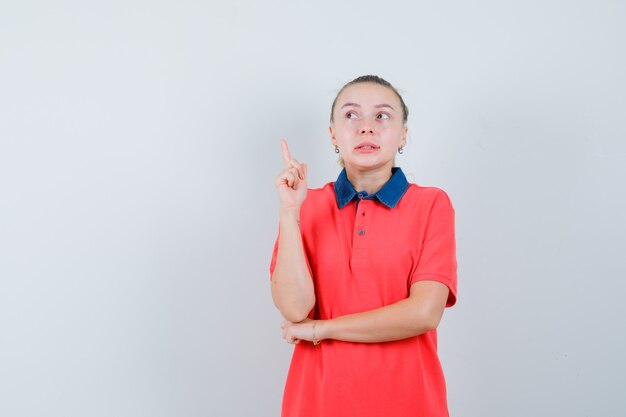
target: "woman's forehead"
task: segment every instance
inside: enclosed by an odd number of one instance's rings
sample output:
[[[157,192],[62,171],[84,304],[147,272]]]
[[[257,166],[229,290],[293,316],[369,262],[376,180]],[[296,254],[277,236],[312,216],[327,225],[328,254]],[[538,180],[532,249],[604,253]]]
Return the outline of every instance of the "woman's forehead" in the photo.
[[[400,101],[392,89],[385,86],[373,83],[358,83],[346,87],[341,93],[337,101],[338,107],[339,108],[351,103],[361,106],[375,106],[385,104],[397,109],[399,109]]]

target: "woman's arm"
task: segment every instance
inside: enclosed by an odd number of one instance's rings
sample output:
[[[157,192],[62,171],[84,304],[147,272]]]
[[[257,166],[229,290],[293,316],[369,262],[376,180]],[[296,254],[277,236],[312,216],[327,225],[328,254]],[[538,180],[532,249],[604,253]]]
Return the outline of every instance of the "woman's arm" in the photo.
[[[277,258],[275,268],[271,278],[271,285],[273,301],[285,319],[291,322],[299,322],[305,319],[313,308],[316,300],[313,283],[305,257],[299,225],[299,213],[281,209],[280,218],[280,229]]]
[[[449,289],[442,283],[435,281],[417,281],[411,287],[409,297],[390,305],[369,311],[344,316],[328,320],[308,320],[300,323],[282,322],[283,336],[289,343],[297,343],[301,340],[318,341],[325,339],[332,339],[351,342],[372,343],[399,340],[416,336],[436,328],[440,321],[447,301]]]
[[[300,208],[306,197],[307,187],[307,165],[300,163],[291,157],[286,141],[281,140],[284,168],[278,176],[275,183],[280,201],[278,251],[275,265],[271,280],[271,290],[274,303],[286,320],[293,322],[299,322],[305,319],[313,308],[315,303],[314,285],[310,274],[305,255],[299,223],[300,217]]]

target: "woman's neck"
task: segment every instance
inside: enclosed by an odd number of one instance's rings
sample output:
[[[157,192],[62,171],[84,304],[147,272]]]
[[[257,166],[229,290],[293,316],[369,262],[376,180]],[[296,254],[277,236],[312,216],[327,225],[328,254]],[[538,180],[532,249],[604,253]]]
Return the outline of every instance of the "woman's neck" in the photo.
[[[369,194],[376,194],[392,176],[391,168],[390,164],[375,170],[362,171],[346,167],[346,172],[348,180],[353,186],[357,192],[361,191],[365,191]]]

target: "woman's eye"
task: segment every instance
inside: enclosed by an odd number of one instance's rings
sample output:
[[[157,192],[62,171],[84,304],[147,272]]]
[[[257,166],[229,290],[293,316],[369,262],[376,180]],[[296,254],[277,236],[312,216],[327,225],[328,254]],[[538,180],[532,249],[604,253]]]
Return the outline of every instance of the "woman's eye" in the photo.
[[[377,115],[377,118],[380,119],[385,120],[389,119],[389,115],[385,113],[381,113]]]
[[[349,112],[347,112],[345,117],[347,118],[345,119],[355,119],[357,117],[356,113],[355,113],[351,111]]]

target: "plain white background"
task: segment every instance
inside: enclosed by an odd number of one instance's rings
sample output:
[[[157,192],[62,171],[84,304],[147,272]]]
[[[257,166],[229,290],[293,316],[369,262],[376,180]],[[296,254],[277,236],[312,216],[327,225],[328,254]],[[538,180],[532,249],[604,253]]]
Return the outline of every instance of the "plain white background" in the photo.
[[[459,303],[445,313],[440,329],[440,354],[447,380],[452,417],[622,416],[626,413],[624,263],[626,151],[625,6],[621,1],[386,1],[307,2],[119,1],[3,1],[0,5],[0,415],[8,417],[59,416],[277,416],[292,348],[279,337],[280,318],[270,299],[268,266],[277,228],[277,201],[272,183],[281,166],[279,137],[287,137],[294,155],[310,165],[311,187],[335,180],[339,170],[327,133],[330,105],[338,88],[355,76],[371,73],[385,77],[400,89],[410,109],[408,149],[397,160],[413,182],[446,189],[456,209],[459,274]]]

